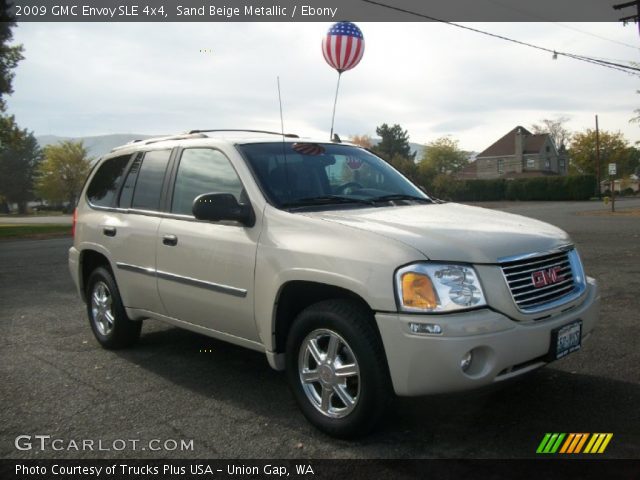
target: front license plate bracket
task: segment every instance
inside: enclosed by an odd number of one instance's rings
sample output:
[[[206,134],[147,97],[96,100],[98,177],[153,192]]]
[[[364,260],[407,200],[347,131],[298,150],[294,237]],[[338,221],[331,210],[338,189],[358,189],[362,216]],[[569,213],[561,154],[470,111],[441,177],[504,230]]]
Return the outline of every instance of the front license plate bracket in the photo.
[[[582,320],[577,320],[552,330],[551,335],[550,347],[548,355],[548,361],[558,360],[581,349],[582,327]]]

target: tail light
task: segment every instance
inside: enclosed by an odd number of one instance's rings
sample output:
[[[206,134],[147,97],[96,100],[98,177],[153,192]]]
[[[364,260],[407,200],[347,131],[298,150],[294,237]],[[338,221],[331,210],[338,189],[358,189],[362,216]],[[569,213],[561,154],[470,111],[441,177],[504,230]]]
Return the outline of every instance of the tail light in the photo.
[[[72,237],[75,238],[76,227],[77,219],[77,208],[75,208],[73,213],[72,226]]]

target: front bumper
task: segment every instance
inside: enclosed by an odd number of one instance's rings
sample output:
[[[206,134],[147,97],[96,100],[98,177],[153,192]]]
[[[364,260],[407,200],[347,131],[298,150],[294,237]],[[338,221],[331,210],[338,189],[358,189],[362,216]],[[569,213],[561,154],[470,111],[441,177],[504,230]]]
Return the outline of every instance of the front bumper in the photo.
[[[590,334],[597,322],[600,299],[596,280],[589,278],[583,301],[574,308],[549,319],[532,322],[516,322],[502,314],[489,309],[484,309],[456,314],[422,315],[399,313],[376,313],[376,319],[383,341],[394,389],[398,396],[411,396],[451,392],[475,388],[517,376],[544,365],[550,347],[552,330],[578,319],[582,320],[582,339]],[[411,332],[409,326],[410,322],[438,323],[444,332],[439,335],[416,335]],[[474,350],[474,358],[467,372],[462,371],[460,363],[465,354]]]

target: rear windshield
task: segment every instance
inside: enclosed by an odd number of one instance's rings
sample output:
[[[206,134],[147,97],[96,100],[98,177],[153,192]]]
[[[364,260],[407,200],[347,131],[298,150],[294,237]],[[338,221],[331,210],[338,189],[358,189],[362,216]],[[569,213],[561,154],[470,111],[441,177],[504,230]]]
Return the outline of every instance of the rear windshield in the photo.
[[[378,205],[388,200],[400,200],[411,203],[431,203],[430,199],[417,187],[382,159],[361,148],[347,145],[307,143],[288,143],[275,143],[245,144],[238,147],[247,159],[260,185],[273,204],[280,208],[312,207],[335,205]]]

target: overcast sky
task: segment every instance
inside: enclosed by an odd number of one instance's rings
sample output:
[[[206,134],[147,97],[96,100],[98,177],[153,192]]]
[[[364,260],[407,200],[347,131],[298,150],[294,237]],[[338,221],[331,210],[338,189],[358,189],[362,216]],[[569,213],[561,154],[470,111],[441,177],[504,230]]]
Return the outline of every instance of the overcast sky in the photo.
[[[83,136],[113,133],[165,134],[200,128],[245,128],[280,129],[276,77],[280,76],[283,98],[285,130],[301,134],[328,136],[337,73],[324,62],[320,42],[330,24],[318,23],[136,23],[21,23],[15,30],[15,41],[24,44],[26,59],[19,64],[9,107],[20,125],[40,135]],[[367,45],[361,65],[343,75],[334,130],[342,135],[375,134],[376,125],[398,123],[408,130],[413,143],[427,143],[443,135],[452,135],[467,150],[481,151],[518,124],[527,127],[543,118],[567,116],[572,131],[593,127],[595,113],[599,115],[601,129],[622,131],[630,142],[640,141],[640,125],[627,122],[640,105],[640,77],[561,57],[553,61],[553,55],[445,25],[434,23],[360,23]],[[553,49],[620,62],[640,61],[640,39],[637,26],[614,23],[565,24],[547,23],[490,23],[471,26]]]

